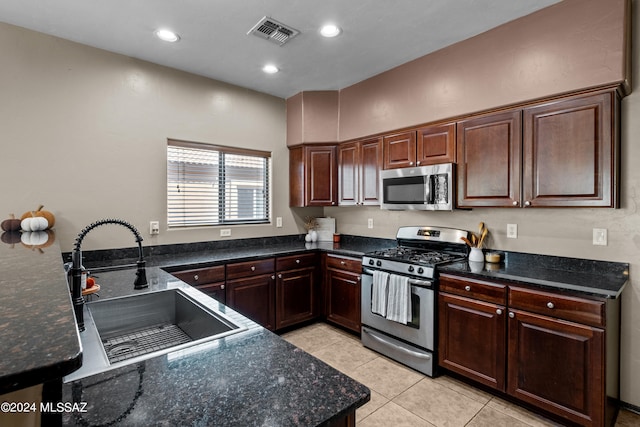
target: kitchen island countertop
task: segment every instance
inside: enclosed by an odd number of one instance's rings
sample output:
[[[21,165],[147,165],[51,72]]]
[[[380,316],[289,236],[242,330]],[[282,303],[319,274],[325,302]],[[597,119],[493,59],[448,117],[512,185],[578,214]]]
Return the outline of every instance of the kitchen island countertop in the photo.
[[[63,384],[63,402],[86,403],[86,412],[64,413],[63,425],[100,425],[114,422],[132,425],[164,424],[169,425],[220,425],[229,426],[288,425],[317,426],[344,417],[369,400],[369,389],[227,307],[212,300],[222,312],[248,330],[211,342],[200,344],[116,369]],[[134,269],[125,269],[100,273],[98,281],[105,293],[101,290],[102,298],[157,291],[176,286],[187,286],[158,267],[149,267],[146,274],[152,286],[145,290],[133,290]]]

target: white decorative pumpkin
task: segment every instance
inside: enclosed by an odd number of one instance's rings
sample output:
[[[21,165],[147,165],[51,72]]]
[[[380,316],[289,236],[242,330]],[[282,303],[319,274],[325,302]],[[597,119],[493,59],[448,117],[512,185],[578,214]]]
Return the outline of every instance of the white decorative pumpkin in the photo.
[[[48,222],[46,218],[42,217],[38,217],[32,216],[33,217],[26,218],[21,221],[21,227],[23,231],[29,232],[42,231],[48,229]]]

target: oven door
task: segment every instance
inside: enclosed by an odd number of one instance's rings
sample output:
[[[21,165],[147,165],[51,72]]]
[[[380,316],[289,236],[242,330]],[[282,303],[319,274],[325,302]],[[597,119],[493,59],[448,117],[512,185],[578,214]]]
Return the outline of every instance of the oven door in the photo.
[[[434,307],[435,301],[432,281],[410,279],[411,289],[412,313],[413,317],[412,321],[406,325],[387,319],[371,311],[371,299],[373,280],[373,273],[366,268],[362,273],[361,287],[361,323],[383,332],[389,335],[408,342],[414,345],[430,350],[434,350]]]

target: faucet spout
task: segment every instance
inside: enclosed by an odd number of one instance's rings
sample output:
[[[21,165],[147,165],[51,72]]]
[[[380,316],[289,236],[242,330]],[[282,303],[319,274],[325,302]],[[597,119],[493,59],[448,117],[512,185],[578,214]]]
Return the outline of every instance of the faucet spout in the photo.
[[[82,254],[81,247],[83,239],[90,231],[99,226],[107,224],[118,224],[124,226],[132,232],[138,245],[138,249],[139,257],[137,263],[136,277],[134,283],[134,289],[142,289],[148,287],[146,275],[145,262],[143,256],[142,242],[143,240],[137,229],[131,224],[125,221],[117,219],[104,219],[95,222],[82,229],[75,240],[74,249],[72,253],[72,266],[70,272],[72,279],[72,300],[77,324],[80,331],[84,331],[84,299],[82,295],[81,283],[82,273]]]

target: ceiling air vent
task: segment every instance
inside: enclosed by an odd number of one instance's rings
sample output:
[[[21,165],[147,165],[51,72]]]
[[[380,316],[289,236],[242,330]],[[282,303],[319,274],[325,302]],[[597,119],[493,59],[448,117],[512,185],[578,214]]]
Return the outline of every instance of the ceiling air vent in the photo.
[[[300,33],[298,31],[269,17],[265,16],[246,34],[253,34],[259,37],[273,42],[281,46]]]

